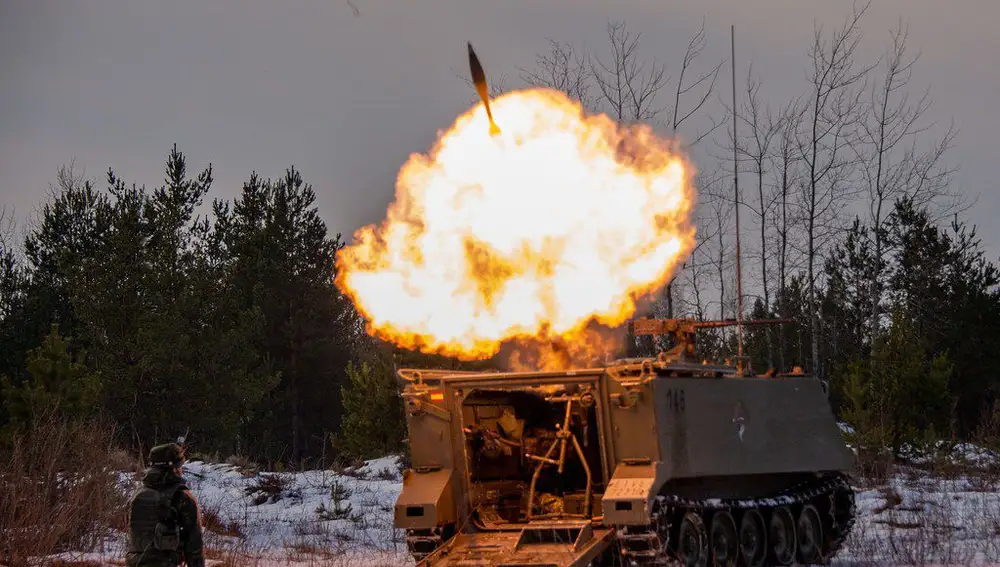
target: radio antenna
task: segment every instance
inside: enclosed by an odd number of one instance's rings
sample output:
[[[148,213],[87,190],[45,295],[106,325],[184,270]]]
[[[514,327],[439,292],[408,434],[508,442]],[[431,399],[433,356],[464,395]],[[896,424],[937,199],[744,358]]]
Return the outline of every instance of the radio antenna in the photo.
[[[735,26],[731,24],[731,53],[733,120],[733,148],[734,188],[736,255],[737,312],[737,333],[738,349],[737,368],[738,374],[742,375],[743,367],[743,306],[740,238],[740,194],[738,186],[737,125],[736,77],[735,70]]]

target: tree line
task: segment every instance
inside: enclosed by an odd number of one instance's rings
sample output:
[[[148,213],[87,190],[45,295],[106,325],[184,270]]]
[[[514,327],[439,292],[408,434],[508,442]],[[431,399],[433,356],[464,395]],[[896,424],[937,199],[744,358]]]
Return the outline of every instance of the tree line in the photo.
[[[275,181],[252,174],[234,201],[213,200],[210,215],[197,214],[213,182],[211,166],[191,177],[185,156],[175,148],[167,156],[164,185],[152,190],[122,181],[112,169],[107,172],[107,190],[101,191],[66,167],[60,170],[56,192],[24,239],[22,259],[7,242],[2,250],[0,350],[3,400],[2,419],[9,433],[54,406],[71,419],[103,414],[117,423],[122,441],[138,449],[184,434],[201,450],[235,453],[294,464],[332,452],[342,404],[340,387],[372,376],[348,366],[348,361],[378,361],[381,356],[364,334],[362,324],[349,301],[334,288],[336,251],[344,244],[339,234],[331,237],[315,206],[315,192],[293,167]]]
[[[1000,346],[1000,275],[962,214],[968,202],[954,186],[947,158],[956,131],[931,128],[929,96],[910,87],[917,60],[907,50],[905,28],[896,29],[882,59],[860,62],[862,6],[828,34],[819,29],[807,50],[808,80],[794,97],[769,101],[751,67],[740,89],[735,136],[732,127],[733,108],[715,96],[724,62],[705,62],[705,28],[696,32],[670,74],[642,51],[641,36],[619,22],[609,22],[604,52],[587,53],[555,40],[520,77],[524,84],[551,87],[623,122],[646,122],[681,138],[699,156],[698,246],[651,308],[652,315],[703,318],[735,318],[733,151],[742,191],[744,301],[748,318],[794,318],[799,324],[745,329],[745,347],[758,370],[802,367],[829,382],[835,411],[879,440],[897,446],[923,435],[969,437],[996,412],[1000,383],[987,357]],[[212,200],[209,214],[201,214],[213,182],[211,166],[191,176],[185,156],[174,147],[166,158],[164,183],[153,190],[125,182],[110,168],[102,190],[67,167],[60,168],[55,191],[20,243],[10,231],[0,233],[0,427],[7,438],[54,407],[69,420],[104,415],[117,423],[120,441],[139,450],[185,432],[199,451],[244,454],[270,463],[309,466],[344,455],[369,456],[400,449],[404,427],[393,369],[400,366],[465,366],[458,362],[395,349],[369,337],[353,305],[334,285],[342,236],[330,233],[315,207],[315,192],[294,167],[275,180],[251,174],[234,200]],[[722,330],[701,336],[705,356],[724,357],[735,353],[735,334]],[[633,354],[652,345],[635,341],[626,346]],[[495,96],[506,89],[504,77],[490,88]]]

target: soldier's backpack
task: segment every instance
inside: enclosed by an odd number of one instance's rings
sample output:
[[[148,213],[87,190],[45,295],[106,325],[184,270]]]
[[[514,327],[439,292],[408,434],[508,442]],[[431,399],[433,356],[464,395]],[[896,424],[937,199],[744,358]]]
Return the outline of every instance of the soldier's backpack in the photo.
[[[175,499],[178,490],[184,488],[183,484],[164,488],[145,487],[139,490],[132,499],[130,515],[131,551],[139,553],[149,550],[176,552],[180,546],[179,519]]]
[[[175,485],[165,490],[160,492],[159,509],[159,519],[155,527],[153,541],[153,547],[158,550],[165,551],[178,551],[180,544],[180,538],[178,516],[178,512],[175,506],[174,497],[181,485]]]

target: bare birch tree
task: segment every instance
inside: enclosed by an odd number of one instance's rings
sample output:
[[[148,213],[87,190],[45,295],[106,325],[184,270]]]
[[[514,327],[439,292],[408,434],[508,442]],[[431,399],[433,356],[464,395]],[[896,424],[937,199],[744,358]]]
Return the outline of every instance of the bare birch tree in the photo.
[[[648,65],[639,59],[640,35],[629,32],[622,22],[609,22],[608,37],[611,48],[611,58],[606,61],[596,57],[591,61],[591,73],[597,88],[597,101],[620,121],[658,123],[666,108],[658,104],[658,94],[670,81],[663,66],[656,64],[655,59]],[[693,68],[707,43],[703,24],[689,42],[682,59],[668,124],[675,136],[683,125],[702,110],[713,92],[722,61],[703,73],[692,75]],[[666,285],[663,294],[667,317],[675,317],[673,280]],[[710,126],[692,137],[688,147],[692,147],[712,133],[723,121],[712,120]]]
[[[657,97],[667,82],[664,66],[656,64],[655,57],[649,65],[640,58],[640,45],[641,33],[631,33],[623,22],[612,21],[607,24],[607,32],[611,53],[609,58],[604,60],[596,56],[592,57],[589,64],[598,93],[597,102],[605,107],[610,115],[621,122],[644,122],[653,124],[665,109],[657,105]]]
[[[605,56],[594,56],[577,53],[573,46],[549,39],[549,52],[537,54],[534,70],[521,69],[521,78],[526,84],[557,89],[580,101],[586,109],[600,110],[622,123],[644,123],[668,127],[675,133],[702,110],[711,96],[722,62],[704,72],[692,74],[706,43],[704,24],[692,37],[681,61],[679,76],[673,94],[673,107],[669,108],[659,102],[660,93],[670,82],[664,66],[652,59],[647,62],[641,55],[641,34],[631,32],[623,22],[611,21],[606,25],[609,51]],[[673,284],[671,280],[663,292],[667,317],[674,317]],[[696,134],[687,146],[693,146],[712,133],[723,121],[712,120],[709,126]]]
[[[712,232],[716,239],[713,262],[718,280],[719,307],[718,315],[720,319],[725,319],[727,302],[726,283],[728,279],[727,275],[732,263],[732,255],[727,248],[726,235],[731,234],[733,217],[731,216],[733,200],[725,196],[715,194],[709,203],[713,222]]]
[[[760,81],[753,78],[752,64],[747,76],[746,91],[739,118],[744,124],[748,133],[735,143],[738,157],[748,165],[749,173],[753,176],[756,192],[756,200],[740,200],[752,212],[759,231],[759,242],[760,278],[765,309],[770,309],[771,305],[768,265],[768,219],[778,200],[777,193],[764,179],[770,163],[771,146],[781,127],[780,122],[772,117],[770,107],[760,100]],[[772,334],[770,329],[765,329],[768,367],[772,367],[774,363]]]
[[[697,75],[691,82],[685,82],[685,76],[689,77],[693,66],[703,51],[706,44],[704,22],[689,42],[681,62],[681,67],[674,94],[674,101],[670,126],[675,137],[682,125],[701,111],[713,92],[723,61],[719,62],[703,74]],[[725,121],[721,119],[717,120],[710,117],[710,125],[694,135],[686,145],[691,149],[714,132]],[[674,285],[672,280],[664,289],[667,317],[674,317]],[[682,104],[682,100],[689,96],[694,96],[694,102],[686,109]],[[686,262],[682,266],[682,270],[688,267]]]
[[[924,207],[948,197],[942,204],[944,212],[951,212],[961,204],[948,190],[952,170],[943,165],[943,157],[950,148],[956,132],[952,127],[926,149],[919,148],[918,141],[929,128],[922,120],[931,103],[927,89],[917,99],[910,99],[910,85],[913,69],[920,55],[910,57],[907,53],[908,28],[902,25],[892,31],[892,46],[886,58],[880,80],[873,84],[866,119],[860,123],[860,139],[855,148],[868,197],[868,223],[871,229],[873,256],[869,286],[871,309],[868,333],[871,342],[879,332],[886,249],[884,224],[895,201],[903,196],[912,199],[917,206]]]
[[[657,98],[667,80],[663,66],[656,63],[655,58],[648,65],[640,56],[641,34],[630,32],[623,21],[609,21],[606,27],[610,53],[606,59],[596,56],[587,57],[590,76],[596,88],[593,106],[594,110],[602,110],[620,123],[641,123],[654,124],[665,109],[657,104]],[[627,339],[629,347],[636,343],[635,338],[629,333]]]
[[[531,70],[520,69],[521,77],[525,83],[532,86],[549,88],[566,93],[569,97],[580,102],[585,109],[593,110],[595,102],[590,93],[592,79],[591,70],[584,56],[577,53],[572,45],[560,43],[549,39],[549,52],[536,54],[535,69]]]
[[[717,212],[712,204],[717,197],[717,186],[723,178],[717,170],[708,172],[698,172],[696,183],[701,192],[701,203],[703,208],[698,212],[694,222],[698,229],[695,236],[696,244],[689,256],[684,273],[694,298],[688,308],[698,320],[705,320],[707,316],[707,309],[709,302],[706,284],[712,276],[711,271],[718,263],[713,257],[712,243],[716,242],[720,234],[720,224]]]
[[[816,298],[817,274],[816,264],[827,240],[837,232],[838,207],[851,197],[850,170],[855,158],[850,149],[863,108],[864,84],[868,73],[874,66],[857,66],[855,57],[860,38],[860,21],[870,4],[858,9],[856,5],[851,16],[828,39],[818,27],[810,53],[811,61],[809,99],[804,131],[798,137],[798,145],[806,170],[807,178],[801,201],[801,211],[806,227],[806,252],[808,298],[811,321],[813,371],[822,376],[819,351],[820,321]]]
[[[715,225],[713,229],[717,241],[714,262],[718,279],[719,319],[726,319],[728,299],[726,290],[729,271],[732,260],[732,254],[728,253],[726,243],[726,235],[731,233],[732,223],[733,200],[721,195],[715,195],[711,202],[711,208]],[[719,329],[719,334],[722,344],[725,344],[727,335],[725,327]]]
[[[671,130],[676,135],[681,126],[687,121],[701,111],[713,92],[723,61],[719,61],[716,65],[686,84],[685,77],[691,70],[697,59],[703,51],[706,44],[704,21],[699,29],[690,40],[682,60],[681,67],[675,91],[674,103],[672,109]],[[725,122],[721,119],[717,120],[710,117],[711,125],[693,136],[687,146],[693,147],[712,133]],[[682,99],[689,95],[695,97],[695,102],[688,108],[682,107]]]
[[[778,294],[777,309],[779,318],[788,318],[787,293],[790,260],[789,247],[795,221],[792,199],[795,190],[802,181],[801,156],[797,149],[796,134],[800,127],[803,116],[804,107],[799,99],[794,99],[785,105],[776,118],[769,119],[769,127],[777,133],[771,158],[776,200],[776,205],[772,211],[772,223],[775,228]],[[781,368],[787,369],[784,357],[786,343],[783,325],[778,325],[778,341],[779,363]]]

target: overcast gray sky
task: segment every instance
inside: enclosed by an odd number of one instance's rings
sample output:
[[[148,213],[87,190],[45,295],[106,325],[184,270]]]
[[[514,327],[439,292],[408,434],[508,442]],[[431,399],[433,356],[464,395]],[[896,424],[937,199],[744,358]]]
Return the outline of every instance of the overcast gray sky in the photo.
[[[706,61],[727,58],[729,24],[736,23],[738,72],[744,73],[751,58],[776,103],[802,88],[814,22],[833,28],[850,12],[851,2],[836,0],[701,0],[697,2],[562,0],[510,1],[460,0],[352,0],[360,15],[344,0],[62,0],[0,0],[0,203],[24,222],[45,198],[58,166],[73,160],[103,186],[104,172],[112,165],[123,178],[154,186],[162,182],[164,157],[175,141],[194,170],[212,161],[216,174],[215,196],[232,198],[252,170],[275,178],[293,163],[317,191],[320,209],[331,230],[351,234],[359,225],[379,220],[393,194],[394,175],[410,153],[425,151],[437,133],[472,102],[473,92],[454,75],[467,73],[466,40],[472,40],[491,77],[507,73],[509,86],[519,86],[517,68],[530,66],[547,37],[603,51],[607,18],[623,19],[632,31],[643,32],[643,52],[662,60],[674,73],[690,35],[705,21],[707,33]],[[995,0],[876,0],[865,22],[864,58],[878,57],[890,40],[888,31],[901,17],[910,24],[910,46],[923,54],[913,82],[919,87],[930,85],[935,102],[932,117],[945,124],[953,118],[961,131],[949,160],[962,168],[955,181],[965,194],[980,197],[972,216],[993,251],[1000,250],[1000,192],[996,191],[1000,122],[1000,3]],[[727,74],[718,83],[728,93]]]

